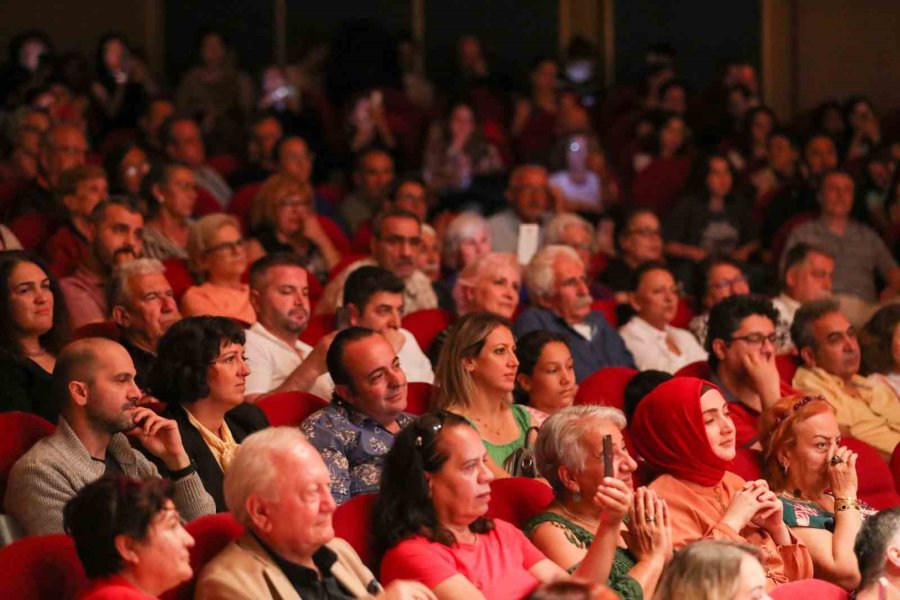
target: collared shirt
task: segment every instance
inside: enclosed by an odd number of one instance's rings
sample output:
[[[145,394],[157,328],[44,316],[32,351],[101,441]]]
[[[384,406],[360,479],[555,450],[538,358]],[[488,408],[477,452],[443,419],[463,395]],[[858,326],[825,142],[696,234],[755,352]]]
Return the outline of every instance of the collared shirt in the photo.
[[[382,468],[387,454],[394,442],[394,435],[381,424],[340,399],[334,399],[329,406],[314,413],[303,422],[301,429],[311,443],[320,453],[330,473],[333,495],[337,503],[341,504],[355,495],[377,492]],[[401,413],[395,420],[400,430],[416,418],[408,413]]]
[[[84,325],[105,321],[107,310],[105,295],[105,284],[103,279],[87,269],[82,265],[78,265],[72,275],[61,279],[60,286],[72,323],[72,327],[76,329]]]
[[[590,340],[586,339],[560,317],[548,309],[532,307],[522,312],[515,323],[515,331],[517,338],[533,330],[546,330],[567,335],[568,346],[573,357],[576,378],[579,383],[599,369],[610,366],[635,367],[633,358],[622,339],[599,312],[591,311],[582,323],[592,326],[592,336]]]
[[[805,366],[799,368],[793,378],[793,387],[808,393],[821,394],[835,407],[838,424],[848,428],[851,435],[875,447],[886,457],[890,457],[895,447],[900,441],[900,404],[892,389],[882,382],[870,380],[858,375],[853,375],[852,382],[858,392],[858,395],[846,391],[844,382],[841,378],[831,374],[819,367],[809,368]]]
[[[799,243],[805,243],[818,247],[832,255],[835,261],[833,280],[833,293],[854,295],[868,302],[876,302],[875,272],[885,279],[897,264],[884,242],[874,230],[867,226],[852,220],[847,223],[843,235],[835,234],[821,218],[800,225],[791,232],[785,246],[785,255],[791,248]]]
[[[326,546],[320,547],[311,557],[317,569],[312,569],[287,560],[277,553],[257,536],[251,532],[253,536],[260,545],[270,556],[303,600],[351,600],[355,596],[349,595],[332,574],[331,570],[338,559],[337,554]]]
[[[683,366],[707,359],[707,354],[699,344],[694,336],[687,330],[666,325],[663,330],[658,329],[636,315],[618,331],[634,359],[638,370],[655,369],[673,374]],[[671,340],[680,349],[680,354],[673,353],[666,340]]]
[[[771,301],[773,305],[779,313],[778,323],[776,325],[776,332],[779,337],[780,343],[778,347],[778,353],[788,352],[794,349],[793,341],[790,334],[790,328],[793,322],[795,314],[800,307],[801,303],[783,292]]]
[[[278,388],[312,351],[312,347],[298,339],[294,344],[293,348],[284,341],[273,334],[257,321],[246,332],[246,341],[244,349],[252,372],[246,379],[245,395],[268,393],[272,390]]]

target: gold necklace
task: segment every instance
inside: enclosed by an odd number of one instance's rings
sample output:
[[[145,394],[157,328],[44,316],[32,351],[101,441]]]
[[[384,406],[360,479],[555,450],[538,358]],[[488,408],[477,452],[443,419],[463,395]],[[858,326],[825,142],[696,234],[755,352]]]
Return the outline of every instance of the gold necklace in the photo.
[[[502,434],[503,427],[502,423],[499,428],[494,428],[489,425],[486,421],[472,413],[470,413],[471,417],[484,428],[487,432],[492,434],[498,437]]]
[[[570,518],[575,521],[582,524],[587,526],[591,532],[595,532],[599,527],[599,523],[593,523],[580,518],[570,511],[560,503],[559,507],[562,512]]]

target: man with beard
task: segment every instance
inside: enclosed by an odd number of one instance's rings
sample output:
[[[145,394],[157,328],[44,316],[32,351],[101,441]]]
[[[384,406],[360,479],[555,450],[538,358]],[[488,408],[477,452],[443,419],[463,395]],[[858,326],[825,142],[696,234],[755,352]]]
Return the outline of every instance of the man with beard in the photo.
[[[88,237],[90,252],[85,261],[78,265],[72,275],[61,280],[60,285],[71,319],[73,327],[77,328],[87,324],[105,321],[108,310],[105,295],[105,284],[114,268],[141,256],[144,219],[136,206],[126,197],[114,197],[98,204],[91,213]]]
[[[174,484],[174,503],[184,521],[215,512],[215,503],[206,491],[185,451],[175,422],[162,418],[149,409],[136,406],[141,394],[134,381],[135,369],[126,350],[112,340],[88,338],[68,345],[59,355],[54,371],[54,396],[61,406],[61,415],[54,433],[36,443],[11,469],[4,501],[4,512],[22,526],[26,535],[42,535],[63,532],[63,507],[81,488],[105,475],[123,474],[133,478],[146,479],[159,477],[158,469],[129,444],[129,437],[165,464]]]
[[[546,169],[538,165],[527,164],[517,167],[511,174],[506,196],[512,206],[488,218],[493,249],[496,252],[516,253],[518,248],[519,228],[522,224],[538,224],[542,234],[546,225],[553,216],[550,210],[551,193]],[[541,235],[538,242],[541,244]]]
[[[579,383],[599,369],[610,366],[635,367],[633,358],[616,330],[610,326],[601,313],[591,310],[592,298],[589,291],[584,265],[575,250],[568,246],[550,245],[537,252],[527,267],[524,276],[529,295],[535,305],[522,312],[514,324],[517,338],[533,330],[547,330],[567,336],[569,348],[574,359],[576,378]]]
[[[863,377],[859,374],[860,364],[860,350],[855,329],[841,310],[837,300],[825,298],[806,303],[796,312],[790,333],[804,365],[798,369],[793,379],[793,386],[807,393],[823,395],[835,409],[838,423],[842,430],[878,449],[888,459],[900,440],[900,403],[890,387],[880,381]]]
[[[145,379],[156,357],[157,344],[166,332],[181,316],[170,284],[164,275],[165,267],[157,259],[141,258],[124,264],[114,271],[107,287],[107,304],[110,308],[110,319],[118,325],[120,333],[120,341],[131,357],[137,371],[135,380],[140,389],[146,389]]]
[[[326,372],[326,357],[328,348],[336,333],[325,336],[313,347],[299,340],[298,336],[307,328],[310,311],[308,275],[299,258],[291,254],[270,254],[256,261],[250,271],[250,299],[258,319],[247,331],[244,351],[252,367],[250,375],[246,378],[245,401],[256,402],[263,394],[291,391],[310,391],[317,378]]]

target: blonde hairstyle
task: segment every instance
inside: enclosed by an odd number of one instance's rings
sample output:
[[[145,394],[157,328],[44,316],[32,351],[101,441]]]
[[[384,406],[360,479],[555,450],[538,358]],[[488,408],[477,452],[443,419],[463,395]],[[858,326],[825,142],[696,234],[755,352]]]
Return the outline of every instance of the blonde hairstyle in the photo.
[[[779,459],[779,454],[782,450],[796,446],[795,426],[819,414],[830,412],[836,415],[834,407],[821,395],[793,395],[781,399],[762,414],[759,425],[760,439],[763,446],[763,471],[770,488],[775,491],[783,490],[787,480],[786,472]]]
[[[724,598],[733,598],[739,585],[741,565],[745,557],[750,556],[761,562],[763,557],[760,549],[753,545],[717,540],[701,540],[687,545],[680,551],[676,553],[664,572],[653,598],[655,600],[720,600]]]
[[[544,243],[546,246],[559,244],[566,245],[563,238],[566,229],[570,227],[580,227],[586,231],[591,242],[591,249],[594,250],[595,242],[595,229],[592,224],[577,214],[571,213],[561,213],[554,217],[547,225],[544,232]]]
[[[464,239],[472,237],[479,231],[483,231],[490,241],[490,228],[485,218],[476,212],[467,211],[459,214],[449,223],[444,233],[442,248],[441,252],[443,265],[452,270],[459,269],[458,258],[459,247]]]
[[[250,226],[255,229],[263,225],[270,225],[274,223],[278,201],[285,199],[285,193],[296,190],[304,200],[312,200],[314,192],[311,185],[285,173],[277,173],[267,178],[256,193],[250,210]]]
[[[533,301],[543,298],[553,297],[556,292],[555,285],[554,265],[558,258],[564,257],[569,258],[583,265],[582,261],[574,249],[568,246],[559,244],[545,246],[533,256],[525,270],[524,276],[529,295]]]
[[[476,287],[483,278],[492,274],[501,268],[507,267],[513,270],[521,277],[522,270],[515,255],[510,253],[490,252],[464,268],[459,274],[452,293],[459,315],[464,315],[473,311],[475,307],[470,306],[466,298],[465,289]]]
[[[435,375],[436,392],[432,401],[433,407],[442,410],[457,406],[468,407],[471,399],[475,393],[475,385],[471,373],[464,368],[463,359],[473,359],[480,354],[490,333],[499,327],[504,327],[512,331],[512,323],[505,318],[482,311],[467,314],[455,322],[448,331],[446,340],[440,352]],[[512,401],[511,393],[508,401]]]
[[[199,273],[203,271],[201,267],[202,260],[211,243],[213,238],[219,230],[226,226],[232,226],[241,232],[241,227],[237,218],[231,215],[223,213],[214,213],[202,217],[193,224],[189,232],[187,246],[192,268]]]

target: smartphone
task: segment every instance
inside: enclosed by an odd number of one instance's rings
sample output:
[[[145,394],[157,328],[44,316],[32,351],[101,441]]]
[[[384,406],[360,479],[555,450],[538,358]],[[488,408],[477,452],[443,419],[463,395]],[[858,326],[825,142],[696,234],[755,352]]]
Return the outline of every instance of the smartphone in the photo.
[[[613,468],[613,444],[611,435],[608,434],[603,437],[603,450],[604,472],[604,477],[614,477]]]

